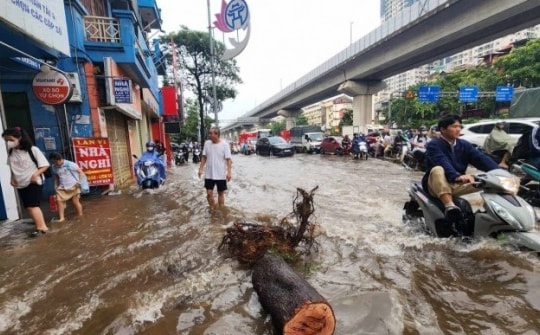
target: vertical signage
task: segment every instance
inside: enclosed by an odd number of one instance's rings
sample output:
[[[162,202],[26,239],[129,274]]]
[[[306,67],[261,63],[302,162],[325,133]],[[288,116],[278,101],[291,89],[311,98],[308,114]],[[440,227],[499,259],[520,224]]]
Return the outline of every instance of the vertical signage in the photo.
[[[113,79],[113,92],[115,100],[115,103],[124,103],[129,104],[132,102],[131,97],[131,87],[130,80],[128,79]]]
[[[109,185],[114,183],[112,162],[110,146],[108,138],[73,138],[73,146],[75,153],[75,161],[85,173],[90,186]]]

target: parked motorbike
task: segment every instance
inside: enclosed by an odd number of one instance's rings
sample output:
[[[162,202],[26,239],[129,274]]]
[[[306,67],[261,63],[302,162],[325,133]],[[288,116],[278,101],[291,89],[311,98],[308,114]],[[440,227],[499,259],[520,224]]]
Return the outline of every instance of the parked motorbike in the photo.
[[[540,207],[540,170],[533,165],[528,163],[524,160],[519,160],[513,163],[510,168],[511,172],[521,176],[520,181],[520,188],[518,192],[518,195],[525,199],[529,204],[536,207]]]
[[[407,151],[407,152],[404,159],[402,163],[405,168],[408,169],[416,170],[421,171],[426,171],[427,167],[426,166],[425,157],[425,153],[421,151],[417,150],[415,151]]]
[[[201,149],[197,147],[193,149],[193,157],[192,159],[193,163],[199,163],[201,158]]]
[[[404,206],[403,220],[407,223],[417,223],[428,233],[437,237],[464,236],[477,238],[482,237],[494,237],[500,240],[504,240],[513,245],[540,252],[540,233],[535,229],[536,219],[536,213],[530,204],[516,194],[519,188],[519,180],[506,170],[498,169],[485,173],[476,174],[474,186],[480,189],[480,195],[483,200],[482,208],[474,212],[469,202],[462,197],[454,197],[454,203],[461,208],[463,219],[458,222],[451,222],[446,219],[444,213],[444,206],[440,200],[433,197],[424,190],[420,182],[413,183],[408,192],[410,199]]]

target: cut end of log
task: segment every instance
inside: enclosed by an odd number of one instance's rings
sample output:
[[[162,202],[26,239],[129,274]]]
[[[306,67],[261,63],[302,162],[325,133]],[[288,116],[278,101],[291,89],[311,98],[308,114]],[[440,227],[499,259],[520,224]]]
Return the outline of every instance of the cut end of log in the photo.
[[[295,310],[295,314],[285,325],[283,331],[283,335],[329,335],[334,334],[335,328],[335,315],[330,305],[324,302],[318,302],[316,303],[308,302]]]

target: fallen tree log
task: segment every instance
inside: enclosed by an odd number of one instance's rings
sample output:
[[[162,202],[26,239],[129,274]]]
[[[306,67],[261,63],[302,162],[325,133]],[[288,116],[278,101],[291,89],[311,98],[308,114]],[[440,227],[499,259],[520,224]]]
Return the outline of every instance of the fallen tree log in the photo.
[[[300,276],[279,256],[267,254],[255,262],[253,266],[252,282],[262,307],[272,316],[272,321],[276,330],[285,335],[324,335],[333,334],[335,329],[335,316],[333,310],[326,300],[304,279]]]

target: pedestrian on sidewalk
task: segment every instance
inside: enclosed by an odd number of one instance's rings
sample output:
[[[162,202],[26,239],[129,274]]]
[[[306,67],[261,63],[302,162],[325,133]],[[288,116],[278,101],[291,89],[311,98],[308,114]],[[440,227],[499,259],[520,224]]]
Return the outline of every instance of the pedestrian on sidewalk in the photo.
[[[64,159],[60,153],[54,152],[49,155],[49,158],[53,164],[54,186],[56,193],[56,198],[59,218],[55,220],[53,218],[53,222],[62,222],[66,220],[64,215],[67,201],[71,199],[79,217],[83,216],[83,210],[82,205],[80,202],[81,186],[81,182],[86,176],[80,167],[74,162]]]
[[[27,133],[19,127],[5,129],[1,136],[6,142],[8,150],[8,162],[11,172],[11,185],[16,188],[23,207],[27,210],[35,225],[35,231],[31,233],[31,236],[37,236],[41,234],[45,234],[48,230],[40,205],[42,194],[43,186],[45,178],[42,174],[51,166],[39,148],[33,145],[32,141]]]
[[[224,206],[225,202],[225,197],[224,193],[227,189],[227,182],[231,180],[232,158],[229,144],[224,140],[220,138],[220,130],[217,126],[209,129],[209,139],[204,144],[198,175],[200,179],[204,171],[205,180],[204,185],[207,192],[207,200],[211,211],[216,207],[214,198],[213,189],[217,186],[218,196],[218,206]]]

